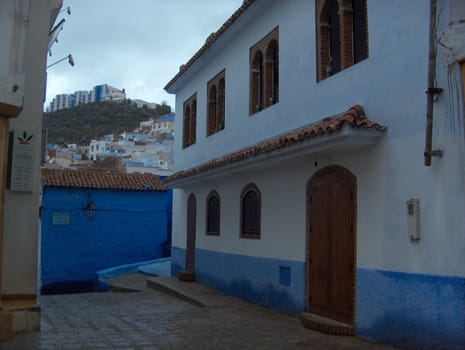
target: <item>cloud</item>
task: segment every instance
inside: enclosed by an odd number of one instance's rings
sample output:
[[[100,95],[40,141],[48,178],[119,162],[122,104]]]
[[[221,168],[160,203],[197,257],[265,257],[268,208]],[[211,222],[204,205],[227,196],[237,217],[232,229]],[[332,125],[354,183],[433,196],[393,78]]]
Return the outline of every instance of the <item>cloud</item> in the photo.
[[[62,14],[66,20],[64,28],[58,38],[59,42],[52,47],[53,56],[49,57],[48,65],[71,53],[75,61],[75,67],[71,67],[64,62],[48,69],[48,78],[46,104],[50,102],[56,94],[73,92],[77,90],[89,90],[100,84],[108,84],[117,88],[125,88],[129,97],[160,103],[164,100],[174,108],[174,96],[168,94],[162,89],[166,84],[178,71],[180,65],[185,63],[203,44],[210,33],[216,31],[231,14],[242,4],[242,0],[225,0],[221,1],[211,0],[139,0],[135,1],[119,0],[65,0],[62,8],[71,7],[72,15]]]

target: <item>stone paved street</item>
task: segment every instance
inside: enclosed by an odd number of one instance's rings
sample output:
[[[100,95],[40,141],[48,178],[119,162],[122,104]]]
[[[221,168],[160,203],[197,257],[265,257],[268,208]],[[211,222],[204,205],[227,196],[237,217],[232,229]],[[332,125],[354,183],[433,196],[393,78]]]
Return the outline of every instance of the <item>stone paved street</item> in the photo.
[[[219,349],[298,349],[388,349],[386,346],[364,342],[354,337],[328,336],[303,328],[297,318],[247,303],[235,298],[219,295],[222,301],[221,305],[202,307],[196,306],[159,291],[144,289],[143,291],[126,293],[95,293],[46,296],[41,297],[42,314],[42,331],[30,334],[16,335],[13,340],[0,345],[1,350],[20,349],[161,349],[194,349],[198,350]]]

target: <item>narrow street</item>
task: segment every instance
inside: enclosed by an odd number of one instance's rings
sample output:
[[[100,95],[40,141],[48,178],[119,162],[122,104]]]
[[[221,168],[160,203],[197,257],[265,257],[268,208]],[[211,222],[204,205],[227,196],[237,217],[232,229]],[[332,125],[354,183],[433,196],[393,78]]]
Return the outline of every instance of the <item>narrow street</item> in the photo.
[[[165,293],[143,287],[139,292],[119,292],[74,294],[46,296],[41,296],[42,318],[41,323],[42,331],[30,334],[15,335],[12,341],[1,344],[0,349],[41,349],[45,350],[62,349],[195,349],[201,350],[218,349],[338,349],[388,349],[384,345],[368,343],[354,337],[329,336],[303,328],[297,318],[248,303],[236,298],[229,297],[202,287],[204,300],[211,300],[206,307],[197,306]],[[130,287],[144,286],[140,281],[131,281]]]

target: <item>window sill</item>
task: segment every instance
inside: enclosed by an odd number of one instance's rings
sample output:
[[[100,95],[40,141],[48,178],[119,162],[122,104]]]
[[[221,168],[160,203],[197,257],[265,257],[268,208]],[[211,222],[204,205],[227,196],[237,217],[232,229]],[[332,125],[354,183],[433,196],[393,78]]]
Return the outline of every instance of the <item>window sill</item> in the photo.
[[[216,237],[220,236],[220,233],[218,232],[206,232],[207,237],[208,236],[213,236],[213,237],[217,236]]]
[[[240,237],[240,238],[249,239],[254,239],[259,240],[261,238],[260,235],[261,234],[242,234],[241,232]]]

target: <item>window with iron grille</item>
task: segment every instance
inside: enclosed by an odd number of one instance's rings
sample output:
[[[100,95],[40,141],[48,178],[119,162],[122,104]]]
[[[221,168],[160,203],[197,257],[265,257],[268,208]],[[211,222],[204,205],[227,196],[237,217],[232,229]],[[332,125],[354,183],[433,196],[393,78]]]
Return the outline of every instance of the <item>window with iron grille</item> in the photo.
[[[220,235],[220,199],[219,194],[215,191],[211,191],[207,197],[206,208],[207,215],[206,222],[206,235]]]
[[[251,183],[246,186],[243,190],[241,194],[241,231],[240,235],[244,238],[251,238],[260,239],[261,214],[261,194],[258,188],[255,184]]]

